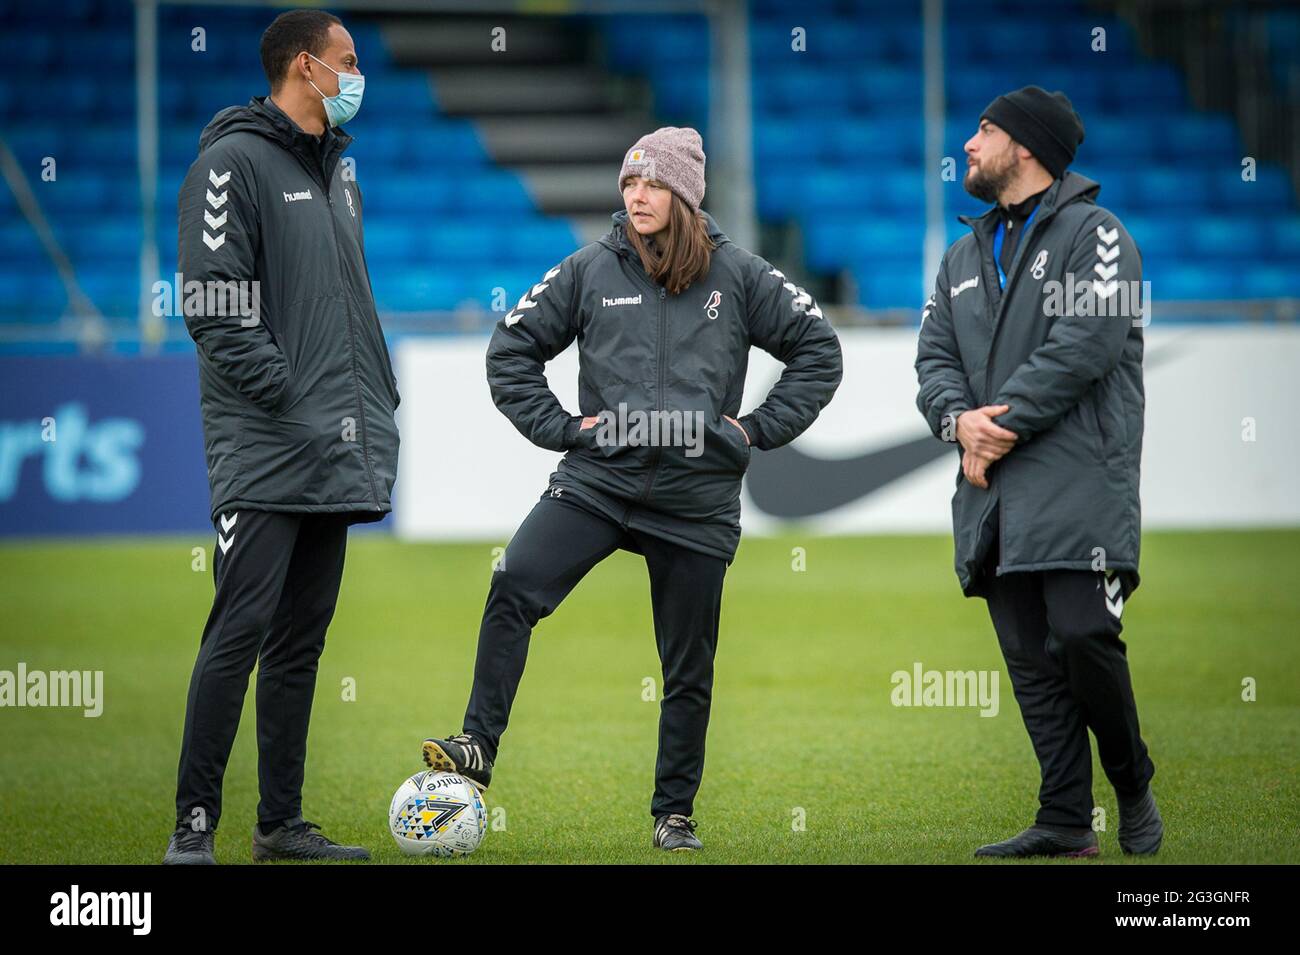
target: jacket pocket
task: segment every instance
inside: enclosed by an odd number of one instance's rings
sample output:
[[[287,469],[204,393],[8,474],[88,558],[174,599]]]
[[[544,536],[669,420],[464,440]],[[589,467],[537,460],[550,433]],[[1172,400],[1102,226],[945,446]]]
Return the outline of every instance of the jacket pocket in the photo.
[[[618,458],[628,455],[631,451],[645,452],[648,446],[636,440],[621,440],[616,421],[607,423],[599,421],[594,425],[585,429],[579,428],[577,439],[577,449],[587,452],[594,457],[606,459]]]
[[[662,447],[657,478],[647,503],[652,508],[687,520],[733,522],[737,519],[740,492],[750,453],[743,436],[735,426],[720,417],[710,417],[710,412],[688,412],[697,415],[698,428],[684,446]]]
[[[1089,440],[1090,447],[1099,462],[1105,463],[1106,455],[1106,447],[1105,436],[1101,421],[1101,414],[1098,404],[1100,398],[1098,387],[1094,386],[1086,394],[1078,406],[1078,419]]]
[[[1124,397],[1124,387],[1122,381],[1113,373],[1100,382],[1097,408],[1103,447],[1107,466],[1118,467],[1127,455],[1130,422]]]
[[[751,459],[752,447],[741,429],[724,418],[719,418],[718,425],[723,431],[729,433],[734,447],[739,451],[739,469],[742,473],[747,470]]]
[[[267,412],[268,417],[274,420],[280,420],[294,408],[301,400],[303,396],[297,389],[292,367],[286,363],[286,381],[283,393],[276,410]]]

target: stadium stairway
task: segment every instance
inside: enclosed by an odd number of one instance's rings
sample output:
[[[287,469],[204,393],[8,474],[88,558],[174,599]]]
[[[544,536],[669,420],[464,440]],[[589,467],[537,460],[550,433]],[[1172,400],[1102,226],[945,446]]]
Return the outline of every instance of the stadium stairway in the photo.
[[[609,214],[620,206],[615,178],[623,153],[639,136],[657,126],[647,109],[648,93],[643,82],[617,77],[606,71],[593,52],[601,34],[584,18],[516,18],[460,16],[381,20],[387,47],[399,67],[428,69],[439,108],[445,116],[472,120],[490,159],[520,176],[542,215],[569,217],[584,244],[609,231]],[[489,42],[496,28],[504,31],[505,50],[495,50]]]

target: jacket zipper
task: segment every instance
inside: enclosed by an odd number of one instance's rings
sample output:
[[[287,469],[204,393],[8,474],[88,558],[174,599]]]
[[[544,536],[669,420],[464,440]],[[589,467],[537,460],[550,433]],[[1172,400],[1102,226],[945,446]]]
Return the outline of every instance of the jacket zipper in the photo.
[[[1029,231],[1021,235],[1008,273],[1005,287],[1000,289],[1000,294],[990,341],[989,354],[990,361],[986,363],[986,373],[983,403],[987,404],[991,399],[989,384],[992,364],[991,360],[996,342],[996,337],[1001,328],[1009,293],[1023,266],[1025,250],[1028,244],[1028,237],[1034,225],[1042,225],[1051,219],[1057,210],[1053,209],[1031,224]],[[986,248],[978,238],[982,264]],[[997,276],[997,263],[993,261],[994,275]],[[981,269],[988,271],[984,263]],[[991,249],[988,257],[992,258]]]
[[[1043,218],[1031,224],[1030,229],[1020,236],[1005,286],[999,288],[1000,295],[995,313],[986,366],[983,401],[986,406],[992,399],[990,386],[993,356],[996,344],[996,337],[1000,330],[1010,291],[1023,265],[1024,253],[1033,225],[1041,225],[1052,217],[1056,210],[1052,209]],[[999,506],[998,521],[998,558],[994,573],[1001,572],[1005,542],[1005,506]],[[983,237],[976,229],[976,240],[981,259],[981,270],[987,278],[988,271]],[[990,494],[988,503],[982,513],[979,523],[981,529],[987,520],[989,510],[993,505],[995,498]],[[998,264],[995,260],[993,264],[994,276],[999,275]],[[989,249],[990,260],[993,255]]]
[[[373,470],[367,447],[367,428],[363,400],[360,387],[357,360],[357,344],[354,323],[345,280],[346,266],[341,250],[332,194],[324,169],[324,158],[322,157],[320,172],[323,188],[327,198],[328,210],[340,272],[351,350],[351,365],[355,396],[360,422],[361,431],[360,442],[374,509],[381,510],[379,503]]]
[[[657,355],[657,385],[656,410],[663,411],[663,398],[665,386],[664,375],[666,328],[666,290],[661,287],[657,290],[659,301]],[[652,453],[653,464],[647,476],[646,486],[636,500],[641,501],[647,500],[661,462],[662,448],[657,442]]]

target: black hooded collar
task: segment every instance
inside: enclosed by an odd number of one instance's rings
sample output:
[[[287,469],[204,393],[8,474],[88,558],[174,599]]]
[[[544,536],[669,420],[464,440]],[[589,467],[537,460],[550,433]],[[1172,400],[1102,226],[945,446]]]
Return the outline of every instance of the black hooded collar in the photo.
[[[1039,202],[1041,208],[1035,223],[1040,224],[1065,206],[1081,200],[1095,201],[1101,187],[1099,183],[1072,171],[1068,171],[1059,179],[1055,180],[1041,195]],[[996,204],[980,216],[957,216],[958,220],[976,231],[991,237],[1005,212],[1001,206]]]
[[[236,132],[254,132],[274,142],[295,155],[309,168],[322,170],[324,184],[328,184],[339,156],[354,140],[342,127],[328,128],[322,137],[315,136],[302,129],[267,96],[253,96],[247,105],[229,107],[218,112],[201,133],[199,147],[201,152],[226,136]]]

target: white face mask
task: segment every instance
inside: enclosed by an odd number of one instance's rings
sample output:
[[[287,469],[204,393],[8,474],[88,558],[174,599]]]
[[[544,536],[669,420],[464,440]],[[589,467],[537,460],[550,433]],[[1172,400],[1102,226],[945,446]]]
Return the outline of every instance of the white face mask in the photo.
[[[309,53],[308,55],[326,68],[336,73],[339,79],[339,93],[334,96],[325,96],[313,82],[309,81],[317,93],[321,95],[330,125],[336,127],[351,120],[357,114],[362,101],[364,89],[364,76],[359,74],[340,73]]]

